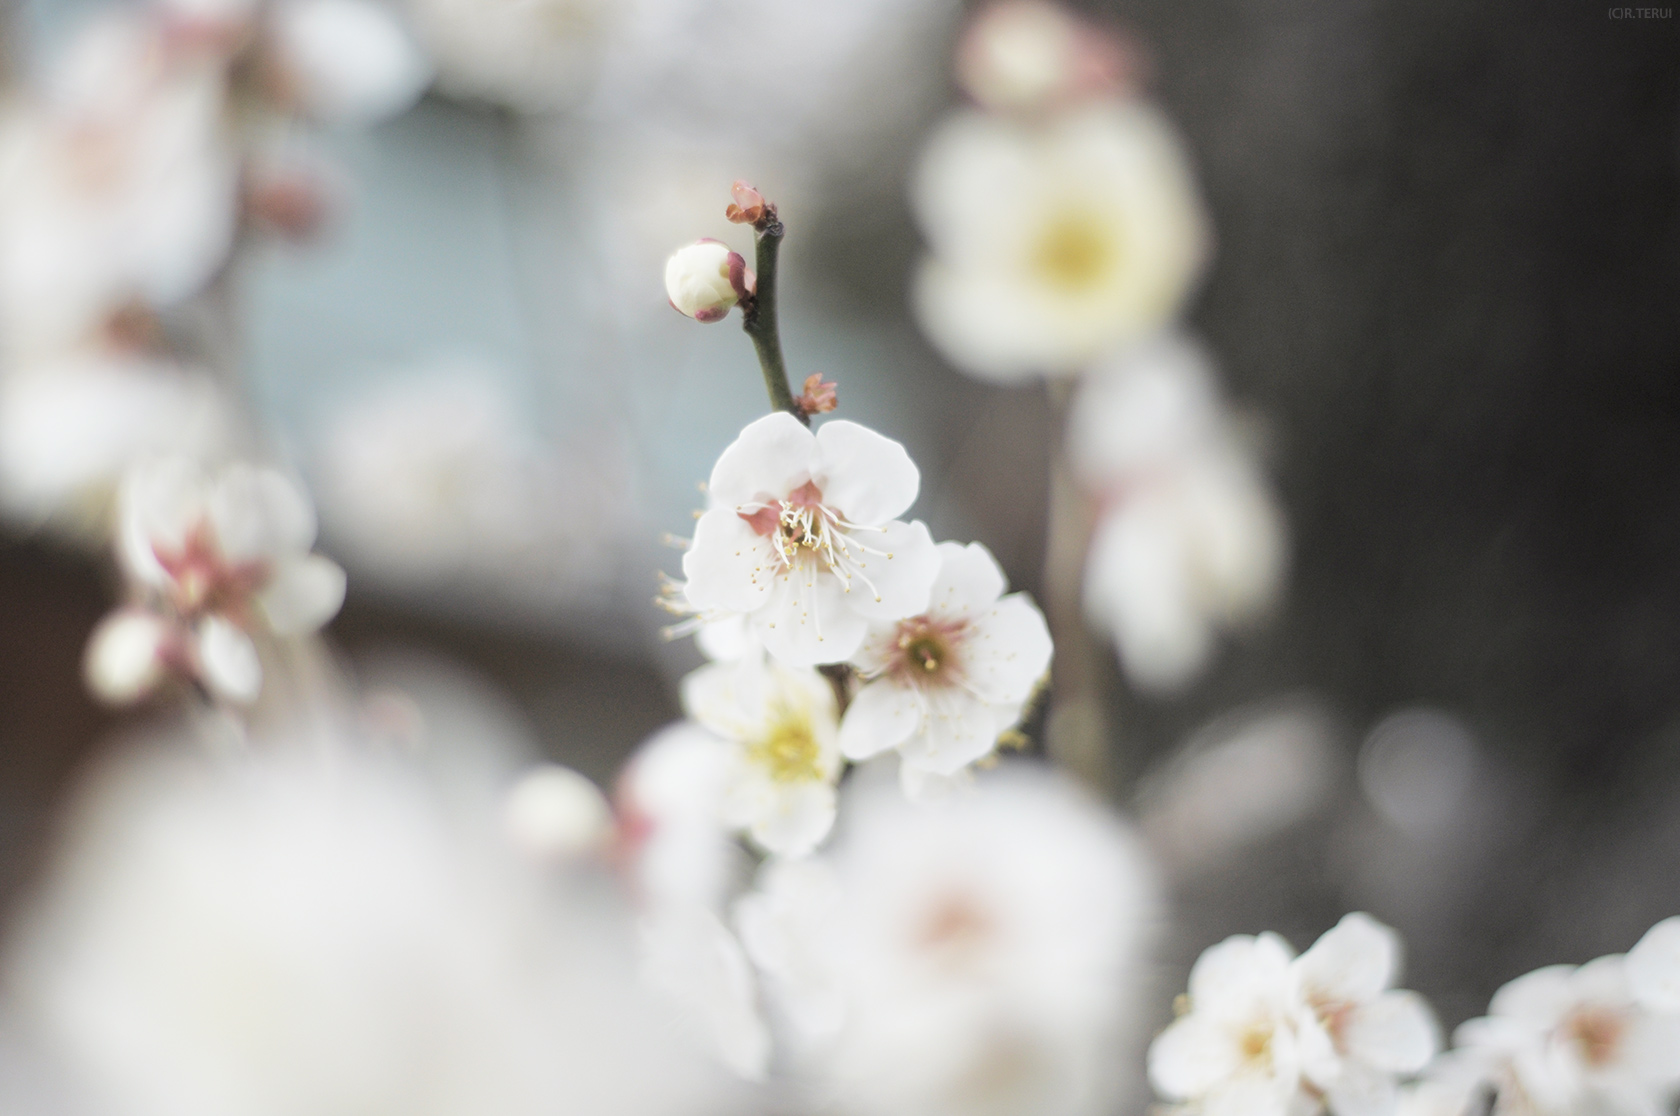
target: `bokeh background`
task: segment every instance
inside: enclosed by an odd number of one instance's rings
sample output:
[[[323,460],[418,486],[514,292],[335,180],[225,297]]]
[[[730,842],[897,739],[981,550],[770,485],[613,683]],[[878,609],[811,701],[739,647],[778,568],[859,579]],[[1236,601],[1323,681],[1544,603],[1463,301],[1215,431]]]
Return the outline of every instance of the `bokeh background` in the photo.
[[[1348,909],[1368,910],[1406,935],[1408,979],[1452,1023],[1479,1012],[1499,984],[1538,965],[1621,951],[1680,905],[1680,23],[1615,19],[1587,0],[1509,5],[1349,0],[1146,1],[1079,5],[1124,27],[1150,50],[1153,93],[1184,130],[1218,231],[1215,261],[1190,313],[1262,447],[1290,523],[1293,563],[1284,605],[1180,698],[1135,696],[1110,663],[1120,803],[1137,812],[1167,858],[1176,907],[1161,980],[1172,989],[1199,951],[1228,934],[1271,928],[1304,946]],[[390,123],[307,138],[334,171],[338,217],[316,244],[259,246],[238,268],[243,376],[275,446],[307,475],[323,513],[324,549],[350,569],[349,603],[328,631],[350,669],[372,679],[415,670],[468,687],[547,754],[607,783],[629,750],[677,713],[673,683],[698,655],[659,637],[656,570],[677,568],[660,535],[684,532],[715,453],[765,407],[749,343],[732,324],[699,327],[665,307],[659,268],[672,247],[701,235],[746,242],[720,215],[730,179],[746,176],[781,203],[785,220],[784,341],[797,377],[816,370],[839,383],[842,413],[904,440],[924,472],[918,513],[939,537],[985,541],[1020,587],[1037,590],[1043,548],[1049,411],[1041,388],[987,387],[941,365],[908,316],[907,285],[919,248],[903,188],[922,136],[957,99],[947,64],[961,6],[942,0],[859,0],[847,5],[676,0],[644,4],[633,29],[603,37],[581,89],[546,91],[560,106],[532,114],[439,90]],[[66,789],[115,723],[80,688],[81,649],[116,585],[106,561],[49,536],[14,530],[0,544],[0,897],[15,897],[37,863]],[[27,73],[78,15],[66,0],[2,6],[6,70]],[[393,486],[413,482],[432,495],[427,514],[379,520]]]

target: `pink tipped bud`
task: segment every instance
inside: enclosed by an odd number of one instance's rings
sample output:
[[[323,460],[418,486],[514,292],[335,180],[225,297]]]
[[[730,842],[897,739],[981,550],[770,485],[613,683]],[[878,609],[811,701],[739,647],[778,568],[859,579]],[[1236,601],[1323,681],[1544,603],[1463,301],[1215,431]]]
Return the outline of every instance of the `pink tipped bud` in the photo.
[[[968,26],[958,46],[957,65],[959,83],[982,107],[1004,111],[1036,111],[1085,97],[1136,93],[1142,82],[1142,54],[1130,42],[1091,24],[1049,0],[1001,0],[984,9]]]
[[[252,172],[245,183],[244,204],[248,215],[259,228],[292,240],[306,240],[318,234],[326,223],[333,207],[324,184],[316,177],[303,170],[284,170],[265,174]]]
[[[838,405],[836,382],[824,381],[820,374],[812,374],[804,381],[802,394],[795,399],[795,404],[804,415],[830,412],[836,409]]]
[[[84,678],[95,696],[108,704],[119,705],[135,702],[150,693],[167,674],[172,630],[167,621],[149,612],[134,608],[124,608],[110,614],[96,628],[87,646],[83,663]]]
[[[730,222],[757,225],[765,219],[766,215],[774,212],[758,190],[744,180],[736,180],[733,184],[731,192],[733,201],[726,209],[726,217]]]
[[[701,322],[712,322],[722,319],[752,288],[754,283],[742,257],[720,241],[705,239],[678,250],[667,260],[665,280],[669,302],[678,311]]]

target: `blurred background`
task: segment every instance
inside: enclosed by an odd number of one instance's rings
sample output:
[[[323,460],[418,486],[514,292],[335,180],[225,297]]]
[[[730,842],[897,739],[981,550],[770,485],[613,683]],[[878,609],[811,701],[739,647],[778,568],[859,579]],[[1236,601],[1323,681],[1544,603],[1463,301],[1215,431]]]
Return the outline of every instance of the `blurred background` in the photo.
[[[1368,910],[1406,935],[1408,979],[1452,1023],[1479,1012],[1498,985],[1535,966],[1625,950],[1654,921],[1680,910],[1680,26],[1671,19],[1617,21],[1584,0],[1504,6],[1335,0],[1144,1],[1077,5],[1128,30],[1151,54],[1152,92],[1187,137],[1218,236],[1213,266],[1190,312],[1263,449],[1289,521],[1293,562],[1284,604],[1180,698],[1134,695],[1109,662],[1121,803],[1139,817],[1167,864],[1175,904],[1164,989],[1213,941],[1271,928],[1303,947],[1349,909]],[[748,178],[779,203],[787,226],[781,313],[791,371],[838,381],[842,413],[903,441],[923,471],[918,514],[939,538],[985,541],[1020,588],[1039,591],[1050,413],[1042,387],[989,387],[943,366],[910,319],[907,286],[920,249],[904,188],[923,136],[957,100],[948,63],[962,8],[955,0],[645,0],[632,6],[549,0],[521,62],[487,77],[471,35],[431,43],[441,80],[411,111],[368,130],[325,129],[297,141],[332,171],[334,218],[311,244],[259,243],[236,266],[241,375],[273,442],[308,480],[321,512],[324,550],[350,570],[349,601],[327,633],[352,672],[466,687],[542,751],[607,785],[632,747],[678,714],[673,684],[699,655],[660,637],[656,571],[678,569],[663,533],[684,534],[715,454],[766,407],[750,346],[732,322],[700,328],[668,308],[659,275],[667,252],[701,235],[750,244],[721,214],[731,179]],[[82,691],[81,649],[117,586],[106,557],[14,524],[0,543],[0,896],[15,896],[40,859],[57,804],[115,722]],[[86,9],[64,0],[0,6],[8,74],[31,73]],[[445,0],[415,0],[415,27],[453,26]]]

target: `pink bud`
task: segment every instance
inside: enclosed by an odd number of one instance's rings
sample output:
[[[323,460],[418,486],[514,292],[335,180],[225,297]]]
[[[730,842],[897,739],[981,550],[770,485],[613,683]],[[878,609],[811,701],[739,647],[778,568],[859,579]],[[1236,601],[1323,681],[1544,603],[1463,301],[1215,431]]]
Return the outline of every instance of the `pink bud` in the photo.
[[[744,180],[734,181],[731,192],[733,201],[726,209],[726,218],[734,223],[757,224],[774,211],[759,191]]]
[[[998,111],[1039,111],[1091,96],[1128,95],[1138,92],[1144,77],[1143,53],[1126,38],[1102,29],[1050,0],[1000,0],[983,9],[968,26],[958,45],[957,66],[959,83],[981,106]]]

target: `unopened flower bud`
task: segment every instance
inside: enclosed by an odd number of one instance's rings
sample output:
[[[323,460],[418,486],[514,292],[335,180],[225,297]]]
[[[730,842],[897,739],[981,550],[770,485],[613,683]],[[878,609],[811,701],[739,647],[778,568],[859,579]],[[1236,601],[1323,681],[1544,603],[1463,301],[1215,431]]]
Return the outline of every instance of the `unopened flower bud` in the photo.
[[[1141,54],[1126,40],[1097,27],[1050,0],[1000,0],[983,10],[966,29],[958,48],[958,81],[983,108],[1006,111],[1037,111],[1089,96],[1136,93],[1143,75]]]
[[[126,607],[107,616],[94,631],[86,650],[83,667],[88,686],[99,699],[114,705],[128,704],[146,696],[162,679],[166,671],[165,651],[170,637],[168,622],[150,612]]]
[[[719,241],[704,239],[677,251],[667,261],[665,279],[669,302],[678,311],[699,321],[710,322],[722,319],[736,303],[751,293],[755,286],[755,276],[746,268],[744,258]]]
[[[542,862],[562,862],[601,851],[612,835],[612,814],[604,797],[590,780],[569,768],[546,762],[525,773],[509,793],[504,808],[504,824],[507,835],[520,851]]]

